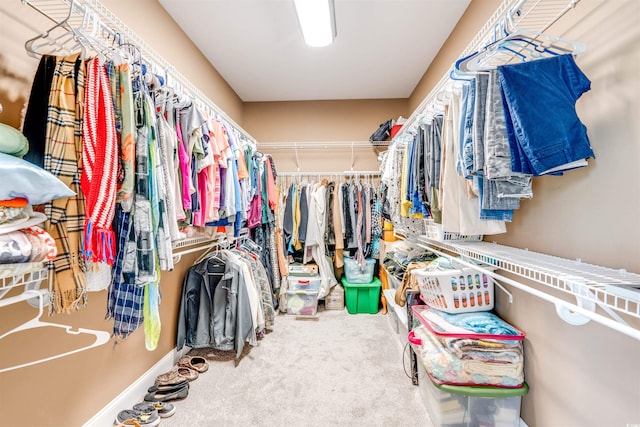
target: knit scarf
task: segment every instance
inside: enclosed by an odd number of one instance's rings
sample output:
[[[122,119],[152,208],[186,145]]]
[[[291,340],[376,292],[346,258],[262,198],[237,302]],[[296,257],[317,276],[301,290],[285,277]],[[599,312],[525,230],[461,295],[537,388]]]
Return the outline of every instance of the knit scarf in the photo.
[[[112,266],[115,255],[115,237],[112,227],[117,189],[118,151],[118,143],[114,120],[114,110],[107,75],[99,60],[95,58],[87,62],[85,89],[85,106],[83,126],[83,143],[82,152],[83,168],[81,178],[81,187],[85,197],[85,215],[83,246],[83,256],[86,261],[101,262]]]

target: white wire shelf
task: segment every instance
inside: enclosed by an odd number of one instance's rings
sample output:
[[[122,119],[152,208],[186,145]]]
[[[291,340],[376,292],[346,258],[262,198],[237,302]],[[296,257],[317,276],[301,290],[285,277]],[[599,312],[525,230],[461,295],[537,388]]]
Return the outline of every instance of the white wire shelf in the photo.
[[[200,236],[196,236],[172,242],[173,253],[172,251],[174,263],[178,263],[183,255],[184,255],[196,252],[202,252],[206,250],[210,250],[216,248],[226,248],[230,247],[231,243],[226,236],[219,235],[214,237]]]
[[[622,269],[619,270],[568,259],[488,242],[435,241],[424,236],[411,236],[410,240],[419,242],[429,247],[456,254],[465,259],[484,263],[499,268],[496,279],[514,283],[500,272],[506,272],[527,280],[541,284],[578,298],[578,304],[559,301],[551,295],[532,289],[525,284],[516,283],[521,289],[567,308],[635,338],[640,340],[640,331],[619,317],[615,312],[640,319],[640,274],[632,273]],[[611,316],[613,320],[596,313],[591,313],[583,308],[580,300],[593,302]],[[577,292],[576,284],[587,291]]]
[[[48,277],[48,270],[45,264],[41,262],[33,262],[29,263],[3,264],[0,265],[0,300],[11,290],[18,287],[24,287],[24,291],[39,289],[42,283],[46,281]]]
[[[207,243],[211,243],[214,239],[210,238],[212,237],[201,236],[192,237],[183,239],[172,242],[172,246],[174,250],[192,246]]]

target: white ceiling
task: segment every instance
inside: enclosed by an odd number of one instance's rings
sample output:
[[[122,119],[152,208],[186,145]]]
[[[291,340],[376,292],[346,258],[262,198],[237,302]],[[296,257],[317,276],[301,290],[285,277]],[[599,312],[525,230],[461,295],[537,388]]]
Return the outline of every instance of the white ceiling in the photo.
[[[203,53],[243,101],[270,101],[348,99],[408,98],[471,0],[335,0],[337,38],[332,45],[321,48],[306,47],[297,22],[293,0],[159,0],[162,5]]]

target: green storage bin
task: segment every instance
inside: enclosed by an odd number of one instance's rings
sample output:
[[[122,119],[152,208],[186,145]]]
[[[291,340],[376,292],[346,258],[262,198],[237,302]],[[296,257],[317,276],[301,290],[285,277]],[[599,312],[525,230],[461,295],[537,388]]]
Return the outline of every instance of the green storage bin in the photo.
[[[377,314],[380,297],[381,283],[378,278],[374,278],[372,282],[368,283],[351,283],[343,276],[342,281],[345,291],[345,303],[349,314],[357,314],[362,313]]]

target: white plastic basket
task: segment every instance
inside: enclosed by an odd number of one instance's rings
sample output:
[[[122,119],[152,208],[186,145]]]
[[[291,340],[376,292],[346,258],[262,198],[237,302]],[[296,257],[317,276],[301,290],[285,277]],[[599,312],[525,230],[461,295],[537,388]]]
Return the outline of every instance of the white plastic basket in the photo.
[[[430,306],[448,313],[459,313],[491,310],[494,306],[494,281],[490,276],[471,268],[432,271],[421,269],[411,271],[419,286],[422,300]]]
[[[426,235],[429,239],[441,241],[480,241],[483,239],[483,235],[465,235],[453,232],[443,231],[442,225],[436,223],[431,220],[425,220],[425,227]]]

